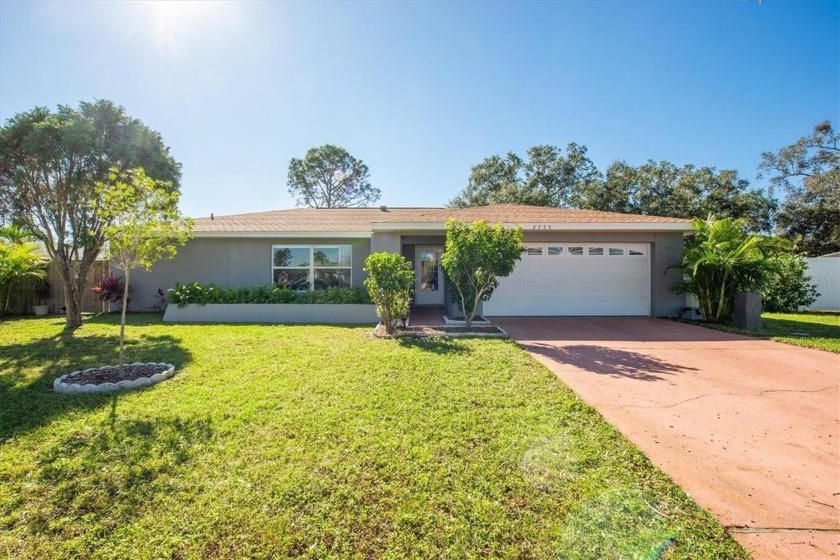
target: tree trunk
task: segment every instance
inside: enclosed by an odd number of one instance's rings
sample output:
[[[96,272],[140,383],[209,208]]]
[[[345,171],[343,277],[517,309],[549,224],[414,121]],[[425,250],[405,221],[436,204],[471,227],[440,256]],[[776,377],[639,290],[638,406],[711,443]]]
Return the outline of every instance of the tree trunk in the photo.
[[[466,313],[466,308],[464,313],[465,321],[465,326],[467,330],[471,329],[473,319],[476,313],[478,305],[482,298],[483,290],[477,290],[477,294],[472,303],[472,308],[469,314]]]
[[[125,359],[124,361],[124,342],[126,318],[127,306],[128,302],[130,269],[126,266],[125,275],[125,280],[122,304],[120,335],[119,346],[119,372],[122,376]]]
[[[82,300],[88,273],[93,260],[95,260],[96,255],[86,254],[82,259],[76,262],[70,261],[56,261],[60,269],[60,273],[64,287],[66,315],[66,329],[74,329],[82,326]]]
[[[463,307],[464,318],[465,322],[465,329],[470,330],[472,326],[472,322],[475,312],[476,306],[474,302],[472,309],[468,314],[466,307],[466,302]]]
[[[726,297],[726,291],[727,275],[725,272],[721,285],[719,289],[719,299],[716,313],[715,318],[715,322],[720,322],[723,314]]]
[[[76,283],[69,275],[62,274],[62,277],[64,286],[66,322],[65,329],[74,329],[80,327],[82,323],[81,316],[81,295]]]
[[[84,250],[80,259],[74,259],[75,252],[69,251],[65,247],[60,247],[58,252],[49,249],[48,245],[49,254],[58,267],[65,295],[66,322],[65,329],[74,329],[82,326],[82,308],[83,294],[89,270],[99,254],[100,249],[98,245],[93,248],[88,247]]]
[[[0,316],[3,316],[9,307],[10,305],[10,300],[12,288],[10,283],[7,288],[5,296],[3,298],[2,305],[0,305]]]

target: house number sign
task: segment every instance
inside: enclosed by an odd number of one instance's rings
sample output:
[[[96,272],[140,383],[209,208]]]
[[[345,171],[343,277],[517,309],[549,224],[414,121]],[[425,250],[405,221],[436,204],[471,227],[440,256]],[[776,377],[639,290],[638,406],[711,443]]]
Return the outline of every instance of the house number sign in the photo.
[[[532,224],[530,227],[531,230],[551,230],[552,226],[548,224]]]

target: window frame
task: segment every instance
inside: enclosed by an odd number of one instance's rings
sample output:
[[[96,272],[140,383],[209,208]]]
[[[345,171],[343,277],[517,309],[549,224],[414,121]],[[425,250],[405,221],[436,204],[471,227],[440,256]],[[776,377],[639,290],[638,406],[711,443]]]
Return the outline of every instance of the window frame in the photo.
[[[647,257],[651,244],[646,242],[598,242],[594,243],[582,242],[525,242],[523,250],[523,258],[578,258],[582,257],[593,258],[610,258]]]
[[[523,257],[540,257],[545,256],[546,252],[542,244],[524,244]],[[538,253],[532,251],[538,250]]]
[[[315,288],[316,276],[316,270],[332,270],[339,269],[348,271],[349,275],[349,287],[353,287],[353,247],[351,244],[335,243],[313,243],[309,244],[279,243],[272,243],[270,249],[270,284],[277,287],[275,276],[276,270],[304,270],[308,271],[308,289],[295,289],[295,291],[313,291],[324,288]],[[275,266],[274,261],[274,257],[276,249],[307,249],[309,253],[309,265],[305,267],[299,266]],[[317,266],[314,257],[316,249],[337,249],[339,252],[339,260],[340,260],[342,248],[346,248],[349,256],[349,263],[347,266],[339,265]]]

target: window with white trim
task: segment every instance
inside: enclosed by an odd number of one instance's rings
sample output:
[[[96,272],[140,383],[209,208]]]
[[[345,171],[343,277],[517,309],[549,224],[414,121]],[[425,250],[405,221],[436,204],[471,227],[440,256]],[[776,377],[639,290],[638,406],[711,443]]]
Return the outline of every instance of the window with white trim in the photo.
[[[543,256],[543,246],[532,246],[530,245],[525,247],[525,254],[528,256]]]
[[[349,287],[353,284],[351,280],[352,264],[352,247],[348,245],[272,245],[272,283],[279,287],[288,287],[295,290],[318,290],[333,287]]]
[[[523,249],[523,255],[527,257],[550,257],[554,258],[563,257],[635,257],[647,255],[649,245],[645,243],[589,243],[560,245],[555,243],[528,243]]]

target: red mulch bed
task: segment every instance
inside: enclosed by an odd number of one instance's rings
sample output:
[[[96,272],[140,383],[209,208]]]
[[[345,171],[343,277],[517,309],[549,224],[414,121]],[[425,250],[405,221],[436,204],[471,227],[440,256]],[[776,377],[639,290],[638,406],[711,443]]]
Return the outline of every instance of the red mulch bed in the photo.
[[[120,374],[119,368],[115,366],[106,366],[88,371],[82,371],[64,378],[63,383],[84,385],[85,384],[91,384],[116,383],[120,381],[131,381],[140,378],[148,377],[167,371],[168,366],[159,364],[141,364],[137,365],[124,365],[122,374]]]

